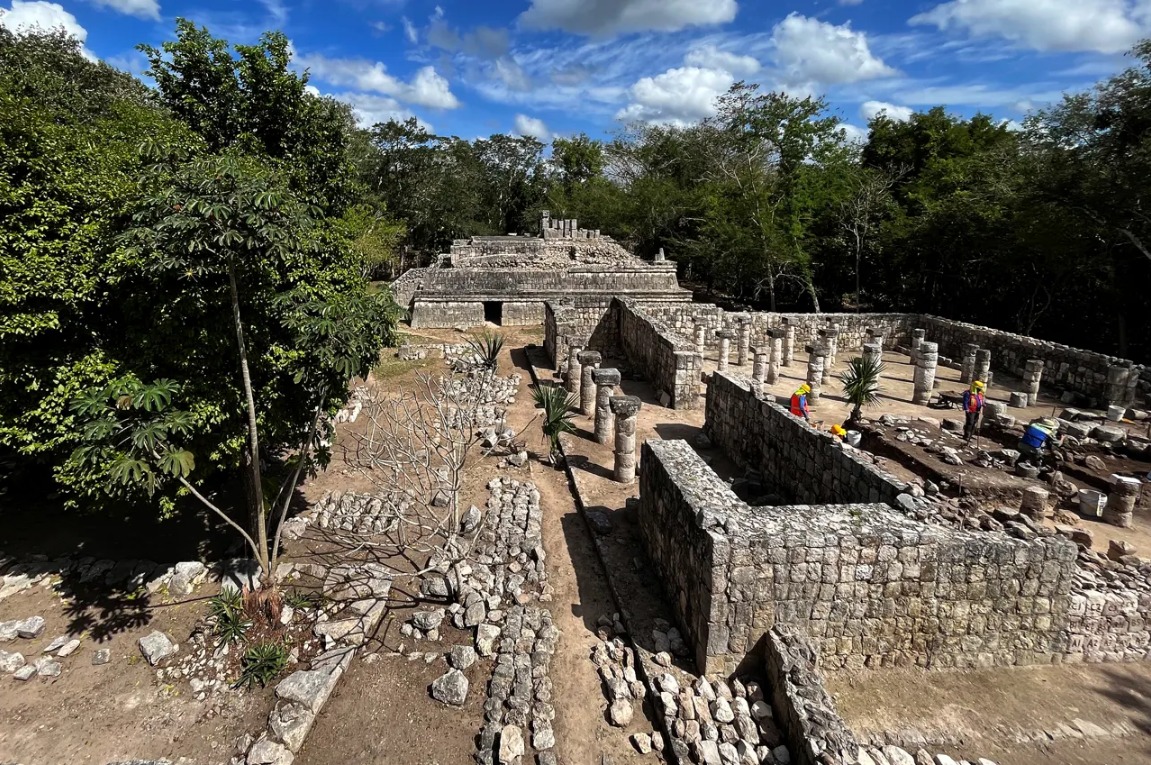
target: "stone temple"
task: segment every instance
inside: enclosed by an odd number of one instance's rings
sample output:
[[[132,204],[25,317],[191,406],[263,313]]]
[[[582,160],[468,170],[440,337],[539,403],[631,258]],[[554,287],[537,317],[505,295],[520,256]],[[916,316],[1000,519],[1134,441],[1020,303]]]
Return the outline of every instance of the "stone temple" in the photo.
[[[391,286],[397,302],[409,310],[412,328],[467,327],[491,323],[502,326],[543,325],[546,302],[559,300],[588,309],[606,309],[613,297],[622,296],[654,304],[691,302],[691,293],[678,285],[675,264],[658,255],[653,263],[637,257],[597,230],[579,229],[577,220],[552,219],[548,211],[543,211],[540,237],[512,236],[487,236],[455,241],[449,253],[441,255],[434,266],[408,271]]]

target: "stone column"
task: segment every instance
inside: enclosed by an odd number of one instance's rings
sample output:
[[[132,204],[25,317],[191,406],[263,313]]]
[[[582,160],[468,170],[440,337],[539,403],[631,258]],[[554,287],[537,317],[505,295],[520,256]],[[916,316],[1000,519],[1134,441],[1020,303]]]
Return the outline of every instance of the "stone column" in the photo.
[[[1130,368],[1124,365],[1110,365],[1108,369],[1106,385],[1104,395],[1104,405],[1126,405],[1127,385]]]
[[[757,346],[750,349],[753,356],[753,380],[759,383],[766,382],[768,375],[768,370],[769,348],[762,346]]]
[[[1141,491],[1141,484],[1119,481],[1108,495],[1107,502],[1103,511],[1103,518],[1104,522],[1123,528],[1128,528],[1132,525],[1133,513]]]
[[[809,403],[813,405],[818,401],[821,391],[826,355],[826,350],[818,346],[807,346],[806,350],[808,355],[807,383],[811,389],[808,398]]]
[[[786,332],[780,329],[773,329],[768,332],[770,351],[771,353],[768,365],[766,381],[770,384],[777,384],[782,366],[783,349]]]
[[[750,319],[742,319],[739,324],[738,333],[737,358],[737,366],[747,366],[750,347],[750,342],[752,327]]]
[[[566,386],[569,393],[579,399],[581,391],[582,373],[582,365],[580,360],[580,356],[583,351],[582,343],[580,344],[572,344],[569,348],[569,356]]]
[[[829,382],[832,372],[832,368],[835,363],[837,350],[837,340],[839,332],[838,328],[834,326],[817,330],[820,341],[820,345],[825,349],[827,354],[824,363],[822,382],[825,384]]]
[[[926,405],[932,397],[938,361],[938,344],[924,341],[920,341],[916,355],[918,360],[914,371],[914,384],[912,402],[919,405]]]
[[[962,347],[962,352],[960,382],[962,383],[969,384],[973,381],[973,377],[976,364],[976,356],[979,349],[977,345],[973,343],[965,343]]]
[[[613,368],[596,369],[593,375],[593,380],[596,388],[595,397],[595,426],[594,430],[597,443],[608,445],[611,441],[614,426],[614,418],[610,404],[610,400],[621,380],[620,372]]]
[[[782,329],[784,330],[782,358],[782,366],[790,366],[794,357],[795,326],[790,323],[788,319],[783,319]]]
[[[910,348],[910,353],[911,361],[913,366],[918,366],[918,353],[920,346],[925,341],[926,329],[914,329],[912,333]]]
[[[980,349],[976,352],[975,363],[973,373],[973,380],[985,382],[990,387],[988,379],[990,374],[991,358],[991,351],[987,349]]]
[[[611,411],[614,415],[615,426],[614,475],[616,482],[629,484],[634,482],[636,475],[636,435],[638,412],[641,408],[641,400],[635,396],[617,396],[610,399],[609,404]]]
[[[878,345],[881,353],[884,345],[886,336],[884,331],[880,329],[869,328],[866,329],[867,341],[869,343]]]
[[[595,385],[593,379],[593,373],[602,361],[602,357],[599,352],[591,351],[585,351],[580,354],[581,372],[580,411],[585,416],[593,416],[595,409]]]
[[[696,354],[701,358],[701,365],[705,354],[706,346],[706,342],[707,328],[705,324],[701,322],[696,322],[694,326],[694,339]]]
[[[1033,406],[1037,404],[1038,400],[1041,379],[1044,366],[1043,360],[1039,359],[1030,359],[1025,364],[1025,370],[1023,376],[1023,391],[1027,396],[1028,405]]]
[[[876,343],[870,342],[864,344],[862,347],[862,356],[865,360],[869,359],[873,359],[878,363],[882,363],[882,350],[880,345]]]
[[[1045,516],[1049,495],[1049,491],[1036,487],[1029,487],[1024,490],[1020,506],[1020,512],[1037,522],[1041,522]]]
[[[727,371],[729,364],[730,346],[733,335],[732,331],[725,329],[719,329],[716,333],[720,339],[719,348],[719,358],[717,368],[719,372],[723,372]]]

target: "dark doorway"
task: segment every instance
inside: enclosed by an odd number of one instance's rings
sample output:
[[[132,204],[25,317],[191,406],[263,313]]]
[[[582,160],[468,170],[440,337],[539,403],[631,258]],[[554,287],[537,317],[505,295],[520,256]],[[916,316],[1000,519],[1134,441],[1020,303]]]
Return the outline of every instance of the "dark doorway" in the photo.
[[[498,301],[483,301],[484,316],[484,320],[498,326],[502,326],[502,302]]]

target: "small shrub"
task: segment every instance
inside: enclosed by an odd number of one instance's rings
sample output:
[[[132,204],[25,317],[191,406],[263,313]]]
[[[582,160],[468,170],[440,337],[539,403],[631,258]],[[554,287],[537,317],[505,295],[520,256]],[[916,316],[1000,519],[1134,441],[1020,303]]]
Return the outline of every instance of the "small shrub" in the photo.
[[[560,386],[550,385],[533,388],[533,399],[537,407],[543,410],[542,429],[549,442],[550,453],[553,458],[559,451],[559,437],[561,433],[572,433],[575,429],[572,411],[578,403],[576,397]]]
[[[258,683],[263,688],[285,670],[289,661],[289,651],[283,643],[261,643],[248,648],[241,661],[242,669],[241,675],[235,686],[249,688]]]
[[[490,371],[495,371],[498,366],[499,357],[504,344],[504,339],[502,335],[494,333],[484,332],[480,337],[468,340],[468,346],[479,358],[478,364],[480,368]]]
[[[323,602],[323,597],[317,592],[311,591],[293,590],[284,596],[284,602],[295,610],[300,610],[319,607]]]
[[[861,419],[863,407],[873,405],[879,401],[880,379],[885,365],[873,356],[852,358],[846,370],[839,376],[847,402],[852,405],[850,422],[857,422]]]
[[[235,590],[228,590],[221,593],[210,599],[209,604],[210,610],[216,621],[215,632],[226,644],[241,641],[253,623],[245,617],[243,599],[240,593]]]

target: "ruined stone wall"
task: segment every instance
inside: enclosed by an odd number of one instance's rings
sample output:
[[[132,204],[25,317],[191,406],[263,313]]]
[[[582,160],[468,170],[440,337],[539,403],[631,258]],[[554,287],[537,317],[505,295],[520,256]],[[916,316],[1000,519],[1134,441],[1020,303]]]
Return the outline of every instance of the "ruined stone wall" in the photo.
[[[507,301],[502,304],[501,313],[501,326],[534,326],[545,322],[545,307],[542,301]]]
[[[483,326],[485,322],[483,302],[477,301],[440,301],[428,302],[422,301],[417,297],[413,302],[410,322],[411,328],[428,328],[460,326],[464,327]]]
[[[957,531],[919,523],[882,504],[827,505],[756,508],[741,502],[684,441],[647,441],[643,448],[639,518],[641,534],[704,673],[734,671],[776,623],[793,626],[819,646],[826,669],[913,665],[938,668],[1048,663],[1065,654],[1069,593],[1075,570],[1075,546],[1059,537],[1022,541],[999,534]]]
[[[412,268],[405,272],[397,279],[391,283],[390,288],[395,302],[402,308],[406,310],[410,308],[414,294],[419,288],[426,276],[429,269],[425,267],[421,268]]]
[[[760,398],[747,379],[717,372],[712,377],[707,389],[705,429],[709,436],[740,468],[759,475],[768,487],[787,501],[808,504],[827,504],[869,502],[894,503],[897,496],[907,490],[906,484],[878,470],[860,451],[846,447],[828,433],[816,430],[775,402]]]
[[[690,409],[698,407],[701,367],[692,342],[676,333],[661,322],[647,314],[638,302],[618,297],[612,304],[611,311],[619,315],[618,324],[619,348],[622,356],[643,373],[655,388],[657,396],[662,402],[664,393],[668,398],[668,405],[676,409]]]
[[[565,301],[550,301],[545,304],[545,335],[544,348],[558,370],[566,368],[571,342],[574,338],[583,343],[584,349],[605,352],[615,352],[618,347],[618,313],[609,312],[611,297]]]
[[[1045,362],[1042,377],[1043,385],[1071,390],[1092,398],[1101,399],[1105,397],[1109,367],[1118,364],[1132,365],[1130,361],[1030,337],[928,315],[918,317],[918,326],[927,331],[926,340],[939,343],[940,354],[959,359],[963,343],[973,343],[992,352],[991,363],[993,370],[1003,370],[1022,378],[1027,360],[1041,359]],[[1151,390],[1151,370],[1136,366],[1135,375],[1144,377],[1143,391]]]

